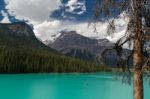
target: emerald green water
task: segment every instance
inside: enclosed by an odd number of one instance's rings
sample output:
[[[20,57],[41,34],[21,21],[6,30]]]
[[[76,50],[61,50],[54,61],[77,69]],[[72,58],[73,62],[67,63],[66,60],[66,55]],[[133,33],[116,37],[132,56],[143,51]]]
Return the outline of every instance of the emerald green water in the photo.
[[[110,74],[106,74],[98,73],[96,74],[31,74],[11,75],[0,75],[0,99],[132,99],[132,85],[128,85],[124,84],[121,83],[121,80],[116,80],[114,75]],[[145,80],[144,85],[145,90],[144,95],[145,99],[150,99],[150,87],[146,81]]]

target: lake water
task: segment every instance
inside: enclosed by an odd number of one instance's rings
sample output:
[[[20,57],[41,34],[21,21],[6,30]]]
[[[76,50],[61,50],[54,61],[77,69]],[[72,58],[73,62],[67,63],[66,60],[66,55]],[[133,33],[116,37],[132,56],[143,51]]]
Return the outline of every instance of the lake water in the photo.
[[[121,80],[117,80],[115,76],[116,75],[100,73],[95,73],[97,74],[31,74],[11,75],[0,75],[0,99],[132,99],[132,85],[122,84]],[[144,92],[145,99],[150,99],[150,87],[146,81],[144,82],[145,94]]]

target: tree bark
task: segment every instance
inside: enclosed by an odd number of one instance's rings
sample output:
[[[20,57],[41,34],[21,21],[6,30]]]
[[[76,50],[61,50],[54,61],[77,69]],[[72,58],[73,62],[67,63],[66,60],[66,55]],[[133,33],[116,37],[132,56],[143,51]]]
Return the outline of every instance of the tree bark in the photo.
[[[134,85],[133,83],[134,89],[134,99],[143,99],[144,98],[143,95],[143,79],[142,81],[143,77],[142,79],[142,74],[140,69],[135,69],[134,72]]]
[[[134,93],[133,91],[134,97],[134,99],[141,99],[145,98],[143,96],[143,82],[142,67],[142,18],[140,12],[141,14],[141,4],[142,0],[133,0],[134,16],[135,20],[134,18],[135,21],[134,26],[134,30],[135,34],[134,32],[135,35],[133,49],[134,50],[133,57],[133,64],[134,72],[133,81],[133,85]]]

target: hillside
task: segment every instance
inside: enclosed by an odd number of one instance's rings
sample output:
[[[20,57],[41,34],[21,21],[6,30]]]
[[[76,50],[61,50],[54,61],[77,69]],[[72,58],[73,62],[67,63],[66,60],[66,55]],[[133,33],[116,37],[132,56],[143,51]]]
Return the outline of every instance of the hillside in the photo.
[[[104,70],[108,69],[104,66],[99,66],[94,63],[89,62],[85,61],[82,61],[78,59],[67,57],[63,55],[49,47],[40,42],[35,36],[33,32],[31,27],[24,23],[20,22],[16,23],[8,24],[0,24],[0,73],[20,73],[39,72],[92,72]]]

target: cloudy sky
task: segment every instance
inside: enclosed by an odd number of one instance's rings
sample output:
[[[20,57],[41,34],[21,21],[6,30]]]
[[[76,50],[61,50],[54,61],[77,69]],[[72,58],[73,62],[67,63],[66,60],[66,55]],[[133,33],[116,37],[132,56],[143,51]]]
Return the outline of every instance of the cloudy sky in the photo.
[[[10,23],[18,21],[24,21],[29,24],[32,24],[36,36],[41,39],[44,40],[53,40],[52,36],[55,35],[59,34],[60,31],[64,30],[69,31],[74,30],[78,33],[85,36],[92,38],[97,38],[97,39],[106,37],[107,38],[112,41],[115,41],[124,34],[126,25],[126,20],[123,20],[122,15],[117,19],[116,23],[118,26],[116,32],[116,34],[112,36],[107,36],[106,33],[108,22],[100,22],[97,26],[97,32],[94,32],[94,30],[92,26],[88,27],[88,23],[92,20],[92,12],[94,4],[94,0],[0,0],[0,22],[3,23]]]

